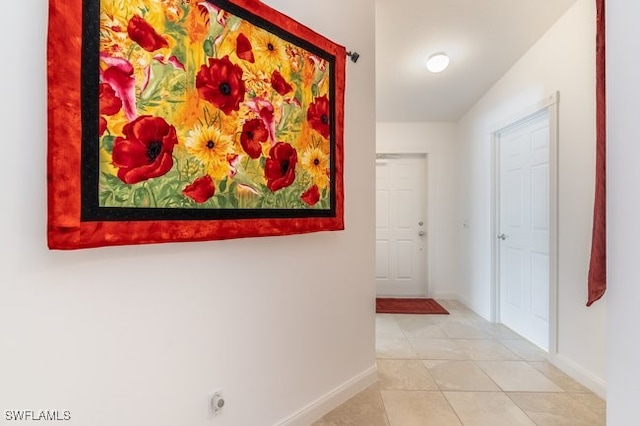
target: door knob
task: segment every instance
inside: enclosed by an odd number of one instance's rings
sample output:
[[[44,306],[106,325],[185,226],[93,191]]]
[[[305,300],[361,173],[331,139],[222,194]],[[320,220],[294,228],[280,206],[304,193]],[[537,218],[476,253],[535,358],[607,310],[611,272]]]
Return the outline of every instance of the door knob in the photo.
[[[423,236],[425,235],[425,231],[419,231],[418,234],[419,236]]]
[[[497,238],[503,241],[507,239],[509,237],[505,234],[503,233],[499,235],[498,234]]]

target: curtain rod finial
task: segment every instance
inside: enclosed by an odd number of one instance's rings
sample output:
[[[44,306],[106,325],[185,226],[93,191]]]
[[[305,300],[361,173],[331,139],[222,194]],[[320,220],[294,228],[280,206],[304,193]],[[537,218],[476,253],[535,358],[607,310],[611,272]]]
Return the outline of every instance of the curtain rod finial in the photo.
[[[355,52],[348,51],[346,54],[349,58],[350,56],[351,61],[355,63],[357,62],[360,56],[359,53]]]

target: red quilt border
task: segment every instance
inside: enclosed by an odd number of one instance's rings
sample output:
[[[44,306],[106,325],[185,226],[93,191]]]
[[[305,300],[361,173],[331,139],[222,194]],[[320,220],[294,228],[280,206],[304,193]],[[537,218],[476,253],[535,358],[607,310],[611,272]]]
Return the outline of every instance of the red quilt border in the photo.
[[[230,0],[228,1],[319,47],[335,56],[335,146],[336,212],[334,217],[320,218],[203,220],[113,221],[81,222],[81,94],[82,0],[49,0],[49,24],[47,46],[48,118],[47,169],[48,208],[47,225],[48,248],[52,249],[69,250],[95,247],[176,242],[222,240],[226,239],[298,234],[322,231],[344,230],[343,141],[346,49],[258,0]]]

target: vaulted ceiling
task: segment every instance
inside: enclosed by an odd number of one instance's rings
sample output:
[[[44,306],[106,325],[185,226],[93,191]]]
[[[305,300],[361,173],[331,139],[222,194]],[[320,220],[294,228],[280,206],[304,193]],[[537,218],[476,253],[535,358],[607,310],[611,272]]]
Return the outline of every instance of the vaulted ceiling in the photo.
[[[576,0],[376,0],[376,88],[377,122],[456,121],[473,106],[562,15]],[[452,58],[449,68],[440,74],[432,74],[425,69],[425,61],[433,52],[444,51]]]

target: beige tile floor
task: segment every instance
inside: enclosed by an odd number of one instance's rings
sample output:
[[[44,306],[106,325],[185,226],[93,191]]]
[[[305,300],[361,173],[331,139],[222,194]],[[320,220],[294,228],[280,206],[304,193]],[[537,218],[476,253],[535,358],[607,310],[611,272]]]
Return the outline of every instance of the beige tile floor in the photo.
[[[378,382],[317,421],[313,426],[444,426],[453,425],[476,426],[509,426],[532,425],[557,426],[592,426],[605,425],[605,402],[587,389],[547,362],[545,352],[502,325],[488,322],[475,314],[458,301],[441,302],[451,315],[400,315],[376,314],[376,341]]]

